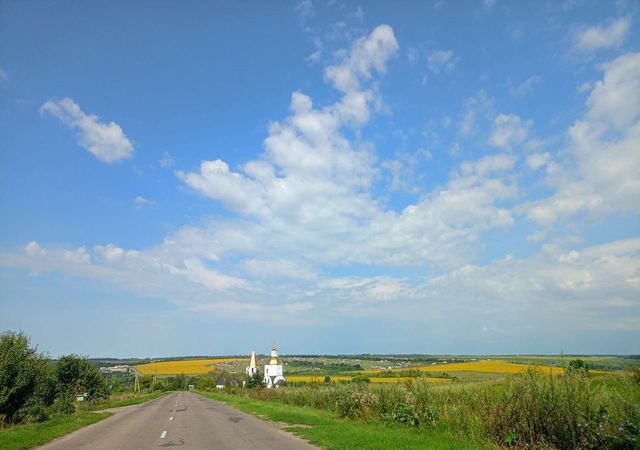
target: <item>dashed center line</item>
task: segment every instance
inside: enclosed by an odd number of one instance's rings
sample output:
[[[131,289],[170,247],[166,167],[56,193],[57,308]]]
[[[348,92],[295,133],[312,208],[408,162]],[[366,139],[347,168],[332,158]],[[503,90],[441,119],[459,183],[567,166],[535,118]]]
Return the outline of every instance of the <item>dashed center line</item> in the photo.
[[[166,435],[167,431],[165,431],[167,430],[163,431],[160,437],[162,439],[164,439]]]

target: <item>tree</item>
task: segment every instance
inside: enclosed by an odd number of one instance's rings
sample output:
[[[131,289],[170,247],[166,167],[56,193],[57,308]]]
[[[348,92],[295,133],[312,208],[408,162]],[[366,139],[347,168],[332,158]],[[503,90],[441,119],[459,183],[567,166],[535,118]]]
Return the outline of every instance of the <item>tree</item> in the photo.
[[[56,381],[58,394],[61,398],[68,399],[72,399],[79,394],[87,393],[88,399],[90,401],[108,397],[108,389],[105,381],[98,369],[93,366],[84,358],[74,355],[68,355],[63,357],[56,363],[54,372]]]
[[[47,359],[34,348],[30,347],[29,337],[20,332],[5,332],[0,335],[0,423],[12,423],[33,420],[38,421],[47,419],[45,408],[53,403],[55,394],[53,382]]]
[[[256,370],[256,372],[251,376],[247,376],[245,382],[245,386],[248,388],[259,388],[264,386],[263,383],[263,374],[259,371],[261,370]]]
[[[570,361],[567,368],[567,372],[572,373],[580,373],[586,375],[588,375],[589,370],[589,366],[588,365],[584,360],[580,359],[576,359],[571,361]]]

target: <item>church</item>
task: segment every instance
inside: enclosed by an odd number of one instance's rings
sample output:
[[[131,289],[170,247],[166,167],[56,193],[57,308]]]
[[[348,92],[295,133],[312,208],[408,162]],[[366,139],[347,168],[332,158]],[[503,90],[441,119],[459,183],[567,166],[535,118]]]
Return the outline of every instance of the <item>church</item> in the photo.
[[[271,351],[271,355],[264,367],[264,376],[263,383],[267,388],[278,387],[286,384],[286,380],[284,376],[282,361],[278,355],[277,348],[274,343]],[[247,376],[253,376],[258,370],[255,350],[253,349],[250,360],[249,365],[246,369]]]

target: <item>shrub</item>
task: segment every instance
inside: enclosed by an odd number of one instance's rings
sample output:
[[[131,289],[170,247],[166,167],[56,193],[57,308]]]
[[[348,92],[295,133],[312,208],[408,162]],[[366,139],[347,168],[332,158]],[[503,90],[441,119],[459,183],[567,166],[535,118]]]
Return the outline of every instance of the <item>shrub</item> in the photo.
[[[24,421],[38,421],[47,419],[45,408],[53,403],[55,393],[49,365],[45,357],[37,352],[35,348],[31,348],[29,339],[24,333],[7,332],[0,334],[0,417],[3,423],[16,423]]]
[[[419,415],[416,411],[415,405],[407,403],[401,402],[395,403],[391,412],[383,415],[384,419],[391,422],[397,422],[402,424],[409,425],[416,427],[420,425],[420,419]]]

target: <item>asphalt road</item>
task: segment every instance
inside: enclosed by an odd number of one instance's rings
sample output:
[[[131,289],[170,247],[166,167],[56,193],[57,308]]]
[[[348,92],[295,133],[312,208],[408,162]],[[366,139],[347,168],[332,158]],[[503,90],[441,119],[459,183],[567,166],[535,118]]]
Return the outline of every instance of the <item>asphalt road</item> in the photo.
[[[231,450],[258,449],[318,449],[300,438],[279,429],[274,425],[215,401],[190,392],[176,392],[139,405],[112,409],[114,415],[104,420],[67,435],[39,448],[49,450],[89,449],[93,450],[114,449],[136,449],[169,448],[178,447],[182,449],[227,449]]]

